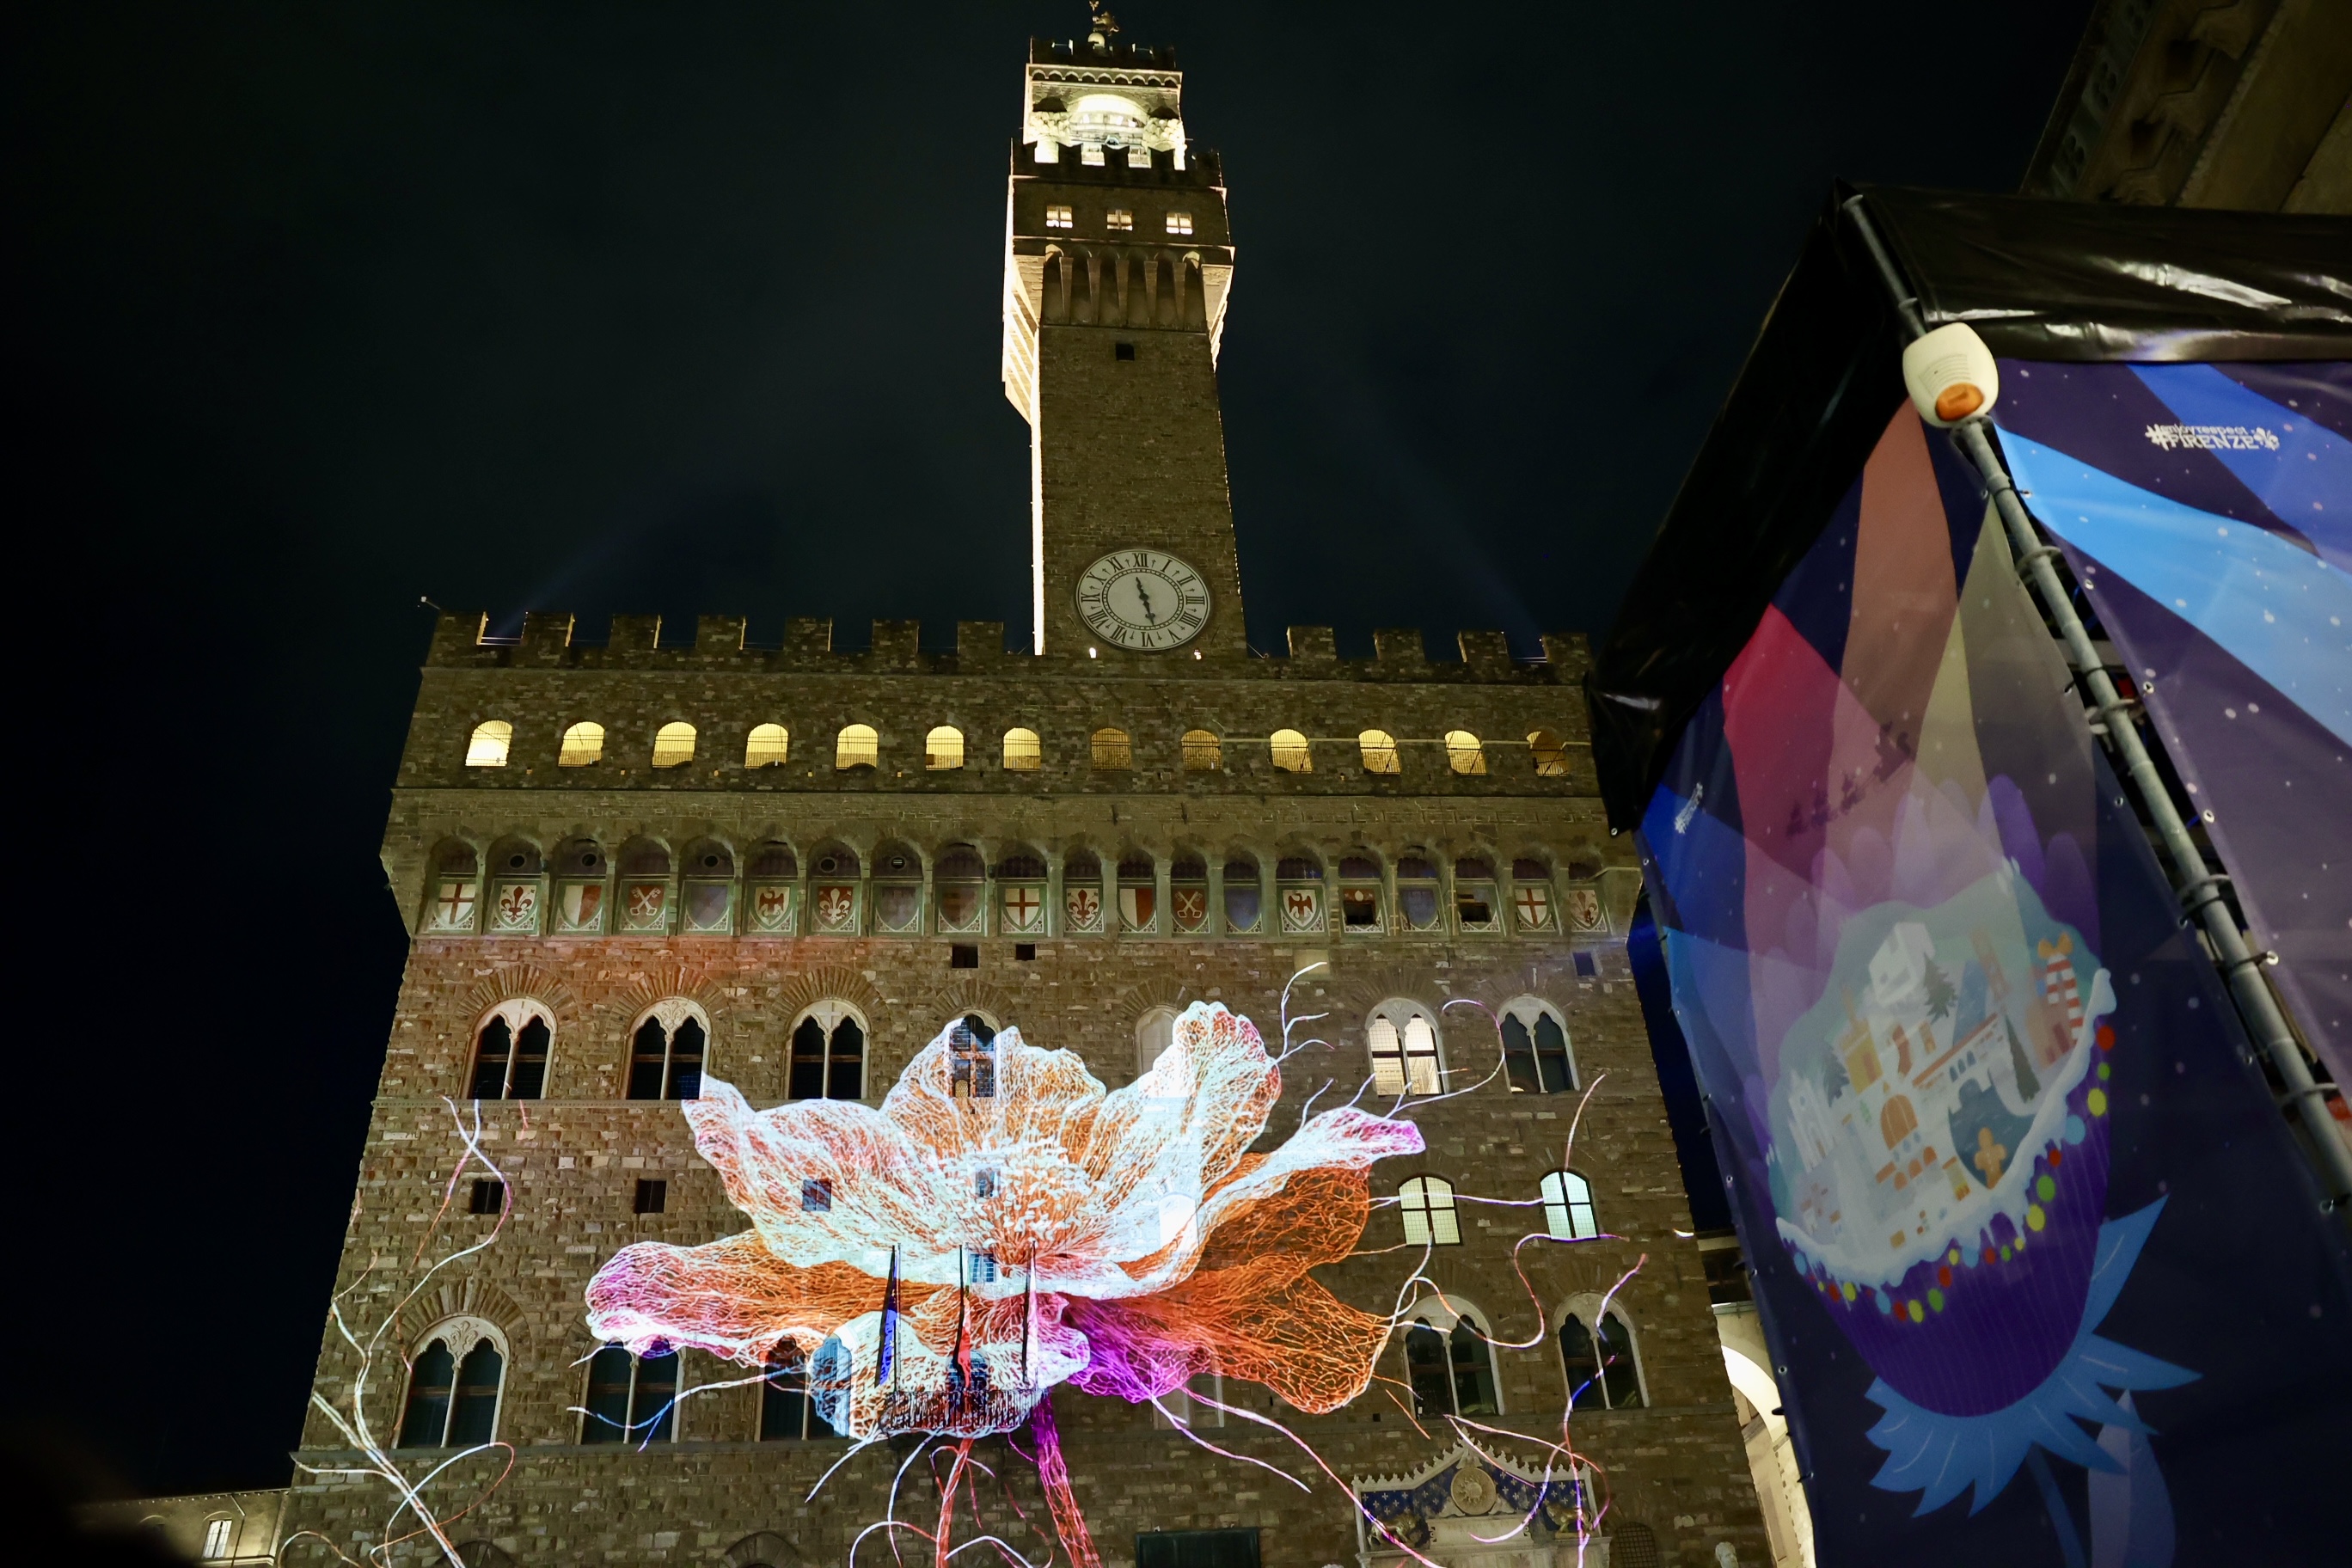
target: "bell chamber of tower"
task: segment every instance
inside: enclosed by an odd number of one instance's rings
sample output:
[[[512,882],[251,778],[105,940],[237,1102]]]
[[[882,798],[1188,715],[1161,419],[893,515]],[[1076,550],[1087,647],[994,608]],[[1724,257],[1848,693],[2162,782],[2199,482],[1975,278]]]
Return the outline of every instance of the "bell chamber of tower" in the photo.
[[[1033,636],[1037,652],[1094,651],[1228,663],[1247,657],[1216,376],[1216,357],[1234,267],[1224,187],[1217,154],[1188,143],[1172,49],[1089,43],[1034,43],[1024,72],[1024,123],[1012,149],[1004,281],[1003,381],[1032,430]]]

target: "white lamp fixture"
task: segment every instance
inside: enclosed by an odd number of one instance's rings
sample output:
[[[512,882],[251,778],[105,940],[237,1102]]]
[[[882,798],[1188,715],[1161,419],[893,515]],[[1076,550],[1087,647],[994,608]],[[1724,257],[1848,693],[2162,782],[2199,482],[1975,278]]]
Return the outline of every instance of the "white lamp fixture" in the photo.
[[[1948,427],[1989,412],[1999,395],[1998,366],[1988,346],[1969,325],[1953,322],[1928,332],[1905,348],[1902,363],[1904,379],[1912,402],[1923,419],[1937,427]]]

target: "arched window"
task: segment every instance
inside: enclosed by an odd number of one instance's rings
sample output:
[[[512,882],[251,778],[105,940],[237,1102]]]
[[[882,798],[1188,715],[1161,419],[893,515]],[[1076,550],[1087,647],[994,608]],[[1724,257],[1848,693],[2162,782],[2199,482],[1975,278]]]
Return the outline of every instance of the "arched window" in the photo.
[[[1430,1297],[1418,1303],[1413,1321],[1405,1332],[1405,1357],[1417,1415],[1440,1417],[1492,1415],[1500,1413],[1494,1351],[1477,1310],[1452,1297]]]
[[[478,724],[471,733],[465,765],[470,768],[504,767],[508,763],[513,728],[509,721],[489,720]]]
[[[878,767],[878,735],[874,727],[861,723],[852,723],[842,728],[837,735],[835,766],[837,771]]]
[[[1368,774],[1384,774],[1392,775],[1401,773],[1401,761],[1395,739],[1390,732],[1376,729],[1369,729],[1360,732],[1359,741],[1362,765]]]
[[[789,759],[789,733],[785,726],[778,723],[767,722],[753,726],[747,738],[744,766],[748,769],[783,765]]]
[[[811,909],[814,931],[829,935],[854,935],[860,927],[860,861],[856,852],[838,843],[821,845],[812,855]]]
[[[644,1016],[632,1033],[632,1052],[626,1098],[635,1100],[683,1100],[698,1099],[709,1038],[709,1025],[699,1007],[688,1000],[674,998],[659,1004]]]
[[[1034,848],[1018,845],[1008,851],[996,868],[999,888],[998,914],[1000,934],[1034,937],[1045,934],[1046,928],[1047,868],[1045,860]]]
[[[1096,770],[1113,771],[1131,770],[1133,766],[1132,744],[1128,732],[1120,729],[1106,727],[1094,731],[1092,739],[1092,765]]]
[[[676,767],[691,762],[695,754],[697,732],[693,725],[681,721],[674,721],[664,724],[657,730],[652,752],[652,764],[656,770]]]
[[[792,1055],[787,1086],[789,1097],[794,1100],[832,1099],[852,1100],[863,1099],[866,1031],[863,1018],[845,1003],[825,1000],[808,1009],[798,1020],[792,1034]]]
[[[1512,908],[1515,928],[1522,934],[1540,934],[1557,932],[1559,925],[1549,868],[1541,859],[1524,855],[1512,861]]]
[[[583,1444],[662,1442],[675,1439],[675,1416],[680,1359],[675,1350],[635,1358],[621,1345],[605,1345],[590,1359],[581,1439]]]
[[[1393,999],[1374,1008],[1367,1026],[1374,1094],[1390,1099],[1404,1094],[1436,1094],[1443,1079],[1439,1038],[1432,1013],[1418,1003]]]
[[[1442,911],[1437,868],[1423,850],[1408,850],[1396,863],[1398,909],[1402,925],[1411,931],[1431,931],[1439,927]]]
[[[1445,1336],[1424,1321],[1416,1321],[1405,1332],[1405,1352],[1408,1374],[1417,1415],[1441,1416],[1452,1413],[1452,1392]]]
[[[793,1441],[830,1438],[840,1436],[820,1412],[809,1388],[808,1359],[788,1342],[781,1342],[769,1352],[762,1389],[759,1436],[761,1441]]]
[[[1309,743],[1302,732],[1292,729],[1276,729],[1269,738],[1272,763],[1277,770],[1305,774],[1312,772],[1312,756]]]
[[[604,742],[604,730],[601,724],[593,721],[582,721],[571,725],[562,732],[558,761],[561,767],[580,767],[594,765],[601,762]]]
[[[1465,730],[1448,731],[1444,737],[1449,768],[1455,775],[1480,776],[1486,774],[1487,767],[1482,742],[1477,735]]]
[[[923,909],[923,868],[919,856],[908,845],[887,841],[875,850],[874,893],[877,925],[885,931],[908,935],[921,931]]]
[[[1282,931],[1286,934],[1321,934],[1326,929],[1320,865],[1309,855],[1290,855],[1278,860],[1276,869],[1276,893]]]
[[[1229,852],[1223,871],[1224,913],[1226,931],[1233,934],[1255,934],[1261,930],[1263,894],[1258,860],[1249,853],[1239,850]]]
[[[777,839],[763,843],[751,858],[746,891],[750,931],[764,934],[790,934],[795,927],[798,862],[792,846]]]
[[[1150,932],[1157,930],[1157,891],[1155,861],[1150,854],[1138,850],[1123,856],[1118,866],[1118,894],[1120,915],[1120,930],[1125,932]]]
[[[601,846],[594,838],[580,837],[564,842],[549,860],[555,880],[554,907],[554,930],[561,933],[593,933],[603,929],[608,864]]]
[[[996,1058],[994,1047],[996,1028],[987,1018],[976,1014],[968,1014],[953,1025],[949,1033],[950,1093],[953,1099],[983,1099],[994,1096]]]
[[[1180,934],[1196,934],[1207,930],[1208,891],[1206,860],[1195,851],[1180,851],[1171,864],[1170,874],[1170,910],[1173,929]]]
[[[1038,771],[1042,766],[1042,744],[1036,731],[1022,727],[1013,727],[1005,731],[1003,740],[1003,766],[1007,771]]]
[[[542,1098],[553,1020],[546,1007],[533,999],[519,998],[499,1004],[478,1024],[467,1098],[478,1100],[533,1100]]]
[[[1183,772],[1217,772],[1222,770],[1222,746],[1218,736],[1207,730],[1194,729],[1184,732],[1181,741],[1181,759]]]
[[[667,847],[656,840],[640,837],[626,842],[622,848],[619,864],[622,930],[633,932],[664,932],[669,928],[671,858]]]
[[[396,1445],[400,1448],[468,1447],[493,1440],[506,1362],[503,1344],[485,1322],[461,1318],[436,1327],[413,1362]]]
[[[1513,1093],[1555,1093],[1577,1089],[1578,1081],[1572,1052],[1561,1016],[1549,1004],[1530,995],[1513,1000],[1502,1009],[1500,1022],[1508,1084]]]
[[[1555,1238],[1576,1240],[1593,1238],[1600,1234],[1590,1183],[1583,1176],[1570,1170],[1550,1172],[1541,1178],[1539,1185],[1548,1235]]]
[[[1378,934],[1385,928],[1381,866],[1366,851],[1358,850],[1341,858],[1338,868],[1339,893],[1343,929],[1348,933],[1362,935]]]
[[[1500,929],[1496,910],[1496,884],[1492,862],[1480,854],[1458,858],[1454,871],[1454,896],[1456,922],[1461,931],[1467,933],[1492,932]]]
[[[1590,1408],[1614,1409],[1640,1408],[1645,1405],[1639,1365],[1631,1331],[1620,1310],[1612,1306],[1603,1310],[1590,1302],[1580,1302],[1564,1316],[1558,1335],[1572,1403]],[[1598,1328],[1587,1323],[1590,1317]]]
[[[1178,1016],[1177,1009],[1165,1005],[1150,1008],[1138,1021],[1135,1026],[1138,1074],[1148,1073],[1172,1043],[1174,1026]]]
[[[1399,1188],[1398,1202],[1404,1237],[1407,1244],[1427,1246],[1457,1246],[1461,1240],[1453,1184],[1443,1176],[1423,1175],[1407,1179]]]
[[[688,845],[681,857],[685,878],[682,904],[685,930],[695,932],[721,933],[730,931],[735,860],[730,847],[716,838],[703,838]]]
[[[429,885],[432,900],[424,922],[428,931],[440,933],[472,932],[476,925],[479,885],[477,853],[470,845],[452,840],[440,846],[434,857],[435,873]]]
[[[1888,1099],[1881,1113],[1882,1136],[1888,1150],[1896,1149],[1918,1126],[1916,1113],[1907,1097],[1897,1094]]]
[[[1538,729],[1527,736],[1536,774],[1540,777],[1564,778],[1570,775],[1570,770],[1564,742],[1553,731]]]
[[[1071,851],[1065,859],[1063,871],[1064,931],[1074,934],[1093,934],[1103,931],[1104,912],[1101,866],[1098,857],[1091,850],[1083,848]]]
[[[940,725],[931,729],[926,738],[926,768],[929,771],[959,770],[964,766],[965,750],[963,732],[951,726]]]
[[[983,926],[986,863],[976,848],[968,844],[951,844],[941,850],[933,871],[939,929],[942,934],[980,933]]]

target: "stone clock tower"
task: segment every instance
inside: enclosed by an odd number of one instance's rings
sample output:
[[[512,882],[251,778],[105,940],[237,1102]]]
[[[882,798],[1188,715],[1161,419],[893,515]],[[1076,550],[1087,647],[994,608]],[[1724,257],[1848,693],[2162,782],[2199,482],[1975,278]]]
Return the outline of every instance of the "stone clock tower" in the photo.
[[[1172,51],[1115,47],[1099,33],[1083,43],[1035,43],[1024,73],[1024,121],[1009,184],[1003,373],[1006,395],[1032,426],[1033,634],[1037,650],[1069,658],[1084,647],[1114,662],[1192,658],[1227,666],[1247,656],[1215,367],[1234,258],[1218,156],[1187,144]]]

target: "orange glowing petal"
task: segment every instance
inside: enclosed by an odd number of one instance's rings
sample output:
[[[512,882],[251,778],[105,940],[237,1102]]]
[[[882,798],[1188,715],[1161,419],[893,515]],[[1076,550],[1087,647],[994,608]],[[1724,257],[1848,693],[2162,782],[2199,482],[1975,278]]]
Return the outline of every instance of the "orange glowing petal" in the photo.
[[[691,1248],[644,1242],[624,1248],[599,1269],[587,1289],[588,1328],[600,1342],[625,1343],[638,1353],[656,1342],[694,1346],[731,1360],[757,1365],[779,1340],[787,1339],[812,1350],[845,1321],[876,1307],[879,1288],[873,1277],[847,1264],[830,1263],[813,1268],[801,1268],[776,1258],[755,1234],[744,1234]]]

